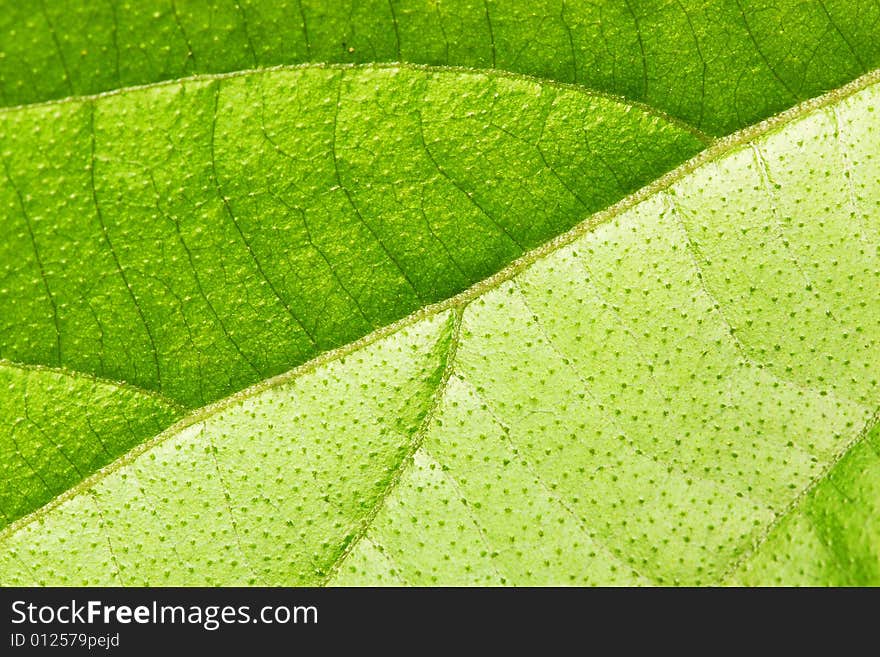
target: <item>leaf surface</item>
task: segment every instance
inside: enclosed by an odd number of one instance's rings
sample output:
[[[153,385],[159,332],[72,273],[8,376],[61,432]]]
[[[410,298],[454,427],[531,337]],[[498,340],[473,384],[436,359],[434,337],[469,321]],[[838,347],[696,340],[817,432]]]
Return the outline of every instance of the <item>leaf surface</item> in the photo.
[[[78,483],[85,477],[124,454],[133,446],[153,436],[182,416],[183,409],[158,396],[125,384],[98,380],[93,377],[40,367],[17,365],[0,360],[0,417],[5,418],[0,427],[0,468],[3,484],[0,490],[0,527],[38,508]]]
[[[880,562],[877,557],[880,540],[880,507],[880,427],[875,427],[837,463],[817,485],[798,501],[787,515],[783,516],[762,545],[742,558],[734,571],[731,581],[738,584],[858,586],[880,582]]]
[[[184,81],[97,98],[0,111],[0,139],[4,146],[0,203],[6,213],[0,245],[0,329],[3,357],[13,361],[57,366],[136,384],[191,408],[219,399],[390,323],[427,304],[445,299],[500,269],[516,257],[655,178],[702,149],[703,144],[691,132],[656,114],[580,90],[488,73],[369,66],[346,70],[324,66],[250,73],[223,79]]]
[[[873,531],[878,471],[875,427],[880,406],[880,316],[877,312],[880,232],[880,86],[870,80],[714,148],[694,163],[453,299],[194,416],[1,533],[0,581],[7,583],[259,583],[507,583],[877,583],[877,532]]]
[[[714,0],[710,2],[534,0],[527,3],[492,0],[333,0],[206,0],[185,3],[161,0],[124,4],[114,0],[48,0],[37,4],[4,0],[0,18],[0,103],[16,105],[179,78],[197,73],[217,73],[305,62],[361,63],[399,62],[501,69],[576,84],[644,101],[712,134],[726,134],[842,84],[880,65],[880,6],[869,0],[806,2],[798,0]]]
[[[44,365],[129,383],[160,395],[170,407],[195,408],[297,365],[457,292],[687,159],[712,139],[855,77],[879,62],[877,3],[629,2],[539,1],[528,6],[493,2],[347,2],[204,0],[197,3],[48,1],[37,3],[0,2],[0,104],[12,109],[0,112],[0,201],[7,207],[0,240],[0,357],[25,365]],[[76,422],[52,439],[67,453],[91,442]],[[351,65],[395,61],[411,65],[326,68],[327,63]],[[112,423],[116,406],[91,409]],[[10,519],[37,507],[20,501]],[[291,64],[317,65],[290,71]]]

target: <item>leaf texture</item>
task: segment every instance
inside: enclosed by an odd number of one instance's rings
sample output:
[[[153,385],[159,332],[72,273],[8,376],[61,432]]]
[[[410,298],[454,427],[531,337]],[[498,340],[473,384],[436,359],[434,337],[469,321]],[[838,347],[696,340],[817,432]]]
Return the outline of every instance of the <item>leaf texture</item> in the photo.
[[[528,3],[493,0],[205,0],[185,3],[161,0],[124,4],[116,0],[25,3],[6,0],[0,18],[0,103],[14,105],[98,92],[203,73],[217,73],[305,62],[361,63],[398,62],[502,69],[580,85],[644,101],[712,134],[726,134],[842,84],[880,65],[880,7],[873,1],[728,0],[669,2],[665,0],[534,0]]]
[[[189,418],[1,534],[0,581],[19,584],[136,583],[407,584],[877,583],[876,501],[880,342],[878,301],[880,226],[880,90],[874,78],[714,148],[696,162],[453,299]]]
[[[5,179],[0,199],[6,215],[0,258],[2,356],[12,361],[51,365],[132,383],[192,408],[221,398],[394,321],[427,304],[445,299],[497,271],[511,260],[655,178],[699,151],[703,142],[678,124],[625,103],[567,88],[495,74],[368,66],[356,69],[310,67],[170,84],[93,99],[0,111]]]
[[[140,387],[168,407],[194,409],[350,342],[429,303],[446,299],[684,161],[719,136],[855,77],[878,64],[877,3],[631,2],[540,1],[528,4],[485,2],[200,0],[194,3],[51,0],[38,3],[0,2],[1,202],[7,220],[0,224],[0,356],[23,366],[48,365],[75,378],[83,374]],[[87,454],[75,470],[83,478],[106,461],[93,459],[81,423],[58,411],[53,424],[55,451]],[[38,507],[43,497],[11,493],[6,523]],[[25,419],[16,392],[10,393],[6,440]],[[114,422],[119,406],[110,402],[89,408],[92,422]],[[44,475],[74,484],[66,464],[48,457]],[[25,452],[43,449],[36,438],[3,464],[18,471]],[[115,453],[138,444],[143,435],[121,432]],[[67,404],[64,394],[47,393],[34,399],[55,408]],[[181,412],[156,415],[167,427]]]
[[[28,367],[0,361],[0,417],[5,418],[0,428],[0,470],[3,484],[0,490],[0,527],[38,508],[76,484],[91,473],[122,455],[135,445],[153,436],[184,415],[183,409],[158,396],[125,384],[102,381],[92,377],[39,367]]]

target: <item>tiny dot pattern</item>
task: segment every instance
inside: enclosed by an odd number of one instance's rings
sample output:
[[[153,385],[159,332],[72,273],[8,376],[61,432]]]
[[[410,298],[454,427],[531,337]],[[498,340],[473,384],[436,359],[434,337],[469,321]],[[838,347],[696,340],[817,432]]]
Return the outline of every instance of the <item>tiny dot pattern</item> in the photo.
[[[880,211],[878,88],[876,84],[739,147],[547,255],[467,303],[459,320],[450,312],[427,316],[369,346],[238,403],[175,434],[29,522],[0,535],[0,581],[7,583],[562,584],[877,583],[878,434],[880,321],[877,306]]]

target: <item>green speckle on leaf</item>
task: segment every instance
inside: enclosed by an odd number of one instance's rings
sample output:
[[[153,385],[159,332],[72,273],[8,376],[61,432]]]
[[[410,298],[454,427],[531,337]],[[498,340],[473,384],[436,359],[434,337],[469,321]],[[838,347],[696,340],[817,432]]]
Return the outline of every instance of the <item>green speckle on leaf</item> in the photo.
[[[879,11],[876,3],[604,2],[311,2],[97,3],[51,0],[0,6],[0,585],[85,585],[862,585],[879,583],[880,235]]]

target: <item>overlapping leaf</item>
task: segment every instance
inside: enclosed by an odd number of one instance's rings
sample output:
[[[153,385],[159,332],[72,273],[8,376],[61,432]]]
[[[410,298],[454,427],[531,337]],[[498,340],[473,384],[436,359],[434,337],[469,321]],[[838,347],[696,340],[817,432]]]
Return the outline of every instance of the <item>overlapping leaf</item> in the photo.
[[[350,63],[393,62],[500,69],[579,85],[644,101],[713,134],[726,134],[840,85],[880,64],[880,7],[872,1],[726,0],[669,2],[665,0],[534,0],[527,3],[493,0],[205,0],[184,3],[159,0],[124,5],[115,0],[101,2],[48,0],[37,4],[6,1],[0,14],[0,98],[6,106],[92,93],[201,73],[216,73],[306,62]]]
[[[259,583],[870,582],[878,577],[871,493],[877,476],[868,429],[876,415],[877,141],[871,89],[831,105],[742,150],[750,135],[714,147],[708,164],[600,227],[565,248],[550,247],[467,294],[394,333],[380,327],[464,289],[687,159],[720,136],[878,65],[876,3],[538,3],[273,3],[216,1],[193,4],[52,3],[8,6],[0,24],[0,102],[0,136],[4,217],[0,247],[0,356],[3,362],[3,523],[12,522],[70,487],[58,502],[5,530],[4,580],[46,582]],[[306,368],[200,412],[82,483],[78,483],[186,412],[316,357]],[[386,61],[444,66],[381,65],[266,68],[277,64]],[[369,340],[320,356],[379,328]]]
[[[876,581],[878,544],[873,519],[880,470],[875,442],[880,393],[875,367],[880,357],[880,316],[876,311],[880,218],[877,83],[728,149],[666,186],[658,185],[634,204],[609,214],[473,290],[370,340],[238,397],[166,434],[3,535],[2,580],[17,583],[520,584],[755,583],[866,583]]]

